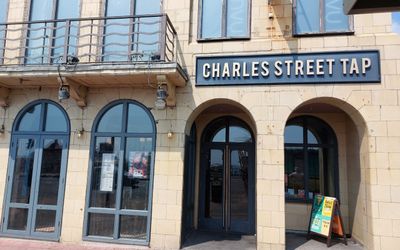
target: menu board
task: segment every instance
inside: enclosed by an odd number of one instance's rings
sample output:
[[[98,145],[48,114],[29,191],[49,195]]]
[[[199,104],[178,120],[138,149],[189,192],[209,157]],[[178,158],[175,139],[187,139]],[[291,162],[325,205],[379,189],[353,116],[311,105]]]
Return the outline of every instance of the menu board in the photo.
[[[316,195],[314,199],[313,207],[311,216],[310,231],[316,233],[323,235],[328,237],[330,232],[330,228],[332,221],[333,210],[335,203],[335,198],[322,196],[323,195]]]
[[[321,195],[315,195],[314,198],[310,219],[308,234],[313,233],[323,236],[327,238],[327,246],[329,247],[333,233],[343,238],[346,245],[347,245],[347,241],[346,236],[344,232],[343,226],[343,222],[341,216],[338,200],[333,197],[329,197]]]
[[[110,192],[113,191],[113,187],[114,169],[114,164],[115,154],[109,153],[103,153],[102,156],[101,174],[100,183],[100,191]]]

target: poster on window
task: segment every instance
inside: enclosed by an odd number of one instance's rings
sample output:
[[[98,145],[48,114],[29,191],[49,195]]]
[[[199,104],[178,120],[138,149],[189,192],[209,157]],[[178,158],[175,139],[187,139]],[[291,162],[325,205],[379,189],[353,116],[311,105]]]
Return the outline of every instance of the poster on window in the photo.
[[[105,153],[102,156],[101,174],[100,183],[100,191],[109,192],[113,191],[113,187],[114,169],[114,164],[115,154]]]
[[[129,153],[129,162],[128,177],[131,178],[140,178],[144,179],[148,177],[149,152],[145,152],[141,151],[140,152],[136,151],[133,151]]]

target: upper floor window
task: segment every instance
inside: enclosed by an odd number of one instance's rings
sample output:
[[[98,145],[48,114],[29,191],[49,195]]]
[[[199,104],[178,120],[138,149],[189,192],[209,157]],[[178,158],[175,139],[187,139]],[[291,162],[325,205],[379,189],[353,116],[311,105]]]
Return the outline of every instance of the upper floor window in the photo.
[[[0,25],[0,63],[2,63],[3,56],[4,52],[5,39],[5,35],[6,25]],[[8,0],[2,0],[4,1],[0,1],[0,23],[5,23],[7,20],[7,13],[8,7],[7,9],[8,4]]]
[[[142,60],[148,60],[153,55],[159,52],[160,46],[159,42],[161,17],[156,15],[152,18],[151,14],[158,14],[161,12],[162,0],[105,0],[105,17],[128,16],[137,16],[134,18],[110,19],[105,21],[102,55],[102,61],[129,61],[139,56]]]
[[[250,38],[250,0],[199,0],[200,7],[199,24],[199,34],[198,38],[201,40],[206,39],[225,39],[246,38]]]
[[[351,18],[343,13],[343,0],[294,0],[294,33],[297,35],[326,33],[339,33],[350,32],[352,31]]]
[[[78,28],[78,22],[74,21],[69,24],[68,51],[65,51],[64,45],[65,39],[64,35],[67,27],[66,22],[37,22],[29,24],[28,31],[28,36],[25,54],[25,63],[30,64],[39,64],[56,62],[57,63],[64,54],[74,55],[76,52]],[[31,0],[29,20],[30,22],[56,19],[79,18],[79,0]]]

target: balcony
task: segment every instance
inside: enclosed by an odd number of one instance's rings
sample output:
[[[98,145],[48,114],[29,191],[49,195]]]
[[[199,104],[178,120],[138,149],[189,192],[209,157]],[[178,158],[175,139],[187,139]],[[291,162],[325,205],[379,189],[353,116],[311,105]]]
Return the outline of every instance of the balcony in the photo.
[[[154,15],[126,16],[53,20],[0,24],[0,89],[5,89],[25,87],[57,87],[62,83],[70,86],[73,90],[91,87],[133,87],[156,86],[162,84],[168,85],[168,92],[175,92],[175,86],[184,86],[189,78],[177,60],[177,34],[171,22],[166,14],[156,14]],[[174,106],[174,100],[170,101],[169,106]]]

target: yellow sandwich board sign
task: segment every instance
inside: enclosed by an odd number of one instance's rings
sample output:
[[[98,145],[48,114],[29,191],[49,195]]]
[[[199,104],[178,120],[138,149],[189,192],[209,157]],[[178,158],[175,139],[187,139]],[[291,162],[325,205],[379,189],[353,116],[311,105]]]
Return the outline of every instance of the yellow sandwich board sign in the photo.
[[[343,227],[343,222],[341,216],[338,200],[336,198],[319,195],[316,195],[314,198],[312,209],[310,217],[310,221],[308,231],[309,237],[311,233],[326,237],[328,247],[330,246],[330,242],[332,237],[332,233],[333,233],[344,238],[346,244],[347,246],[347,242]]]

